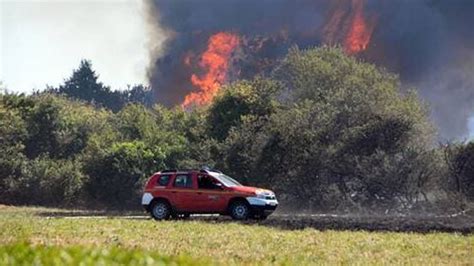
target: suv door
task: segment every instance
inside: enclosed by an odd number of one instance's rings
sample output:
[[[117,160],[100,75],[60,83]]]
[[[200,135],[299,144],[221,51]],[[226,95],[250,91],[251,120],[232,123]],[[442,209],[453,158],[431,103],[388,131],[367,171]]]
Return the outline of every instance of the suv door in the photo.
[[[194,178],[193,178],[192,174],[183,174],[177,173],[174,179],[172,186],[170,190],[172,196],[174,208],[179,211],[186,212],[190,212],[197,211],[196,195],[195,182]]]
[[[225,191],[223,185],[218,181],[212,177],[208,175],[204,174],[197,174],[197,182],[198,186],[197,191],[197,197],[196,202],[198,206],[199,211],[206,212],[213,212],[218,213],[226,211],[229,193]]]
[[[148,185],[149,189],[153,196],[154,197],[163,197],[169,199],[173,204],[173,200],[171,196],[172,195],[169,189],[168,188],[170,184],[170,181],[173,180],[174,174],[166,173],[167,174],[162,174],[156,175],[150,180]]]

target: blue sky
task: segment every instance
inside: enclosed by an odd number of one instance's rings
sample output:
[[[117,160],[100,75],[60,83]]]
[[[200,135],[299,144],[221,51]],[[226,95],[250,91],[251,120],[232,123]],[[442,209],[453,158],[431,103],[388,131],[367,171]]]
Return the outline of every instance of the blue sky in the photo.
[[[125,88],[127,84],[146,83],[146,67],[148,63],[148,55],[147,42],[152,41],[147,39],[146,26],[141,1],[137,0],[97,0],[93,1],[69,0],[32,0],[22,1],[0,0],[0,80],[9,91],[29,92],[35,89],[44,89],[46,84],[55,86],[63,82],[79,64],[82,58],[91,60],[96,71],[100,75],[99,79],[113,88]]]

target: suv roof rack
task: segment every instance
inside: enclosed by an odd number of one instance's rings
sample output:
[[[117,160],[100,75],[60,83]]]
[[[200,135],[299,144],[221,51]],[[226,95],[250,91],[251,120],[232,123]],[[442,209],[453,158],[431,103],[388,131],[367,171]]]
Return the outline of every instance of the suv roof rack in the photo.
[[[200,169],[166,169],[159,172],[162,173],[168,173],[183,172],[187,172],[198,171],[204,173],[208,172],[212,172],[223,173],[219,170],[210,168],[210,167],[205,166]]]
[[[200,171],[197,169],[166,169],[159,172],[164,173],[170,173],[181,172],[185,172]]]
[[[207,166],[205,166],[199,171],[202,172],[215,172],[223,174],[222,173],[222,172],[216,169],[211,168]]]

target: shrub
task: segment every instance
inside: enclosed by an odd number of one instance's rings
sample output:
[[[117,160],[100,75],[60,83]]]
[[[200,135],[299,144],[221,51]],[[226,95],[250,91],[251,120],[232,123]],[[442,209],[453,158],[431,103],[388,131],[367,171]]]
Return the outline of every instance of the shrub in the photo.
[[[139,191],[141,191],[145,179],[149,177],[152,173],[164,168],[165,166],[164,162],[165,156],[159,147],[151,147],[140,141],[134,141],[114,144],[110,149],[104,151],[100,154],[96,154],[86,159],[85,172],[90,176],[86,186],[87,191],[93,200],[112,207],[121,208],[139,205]]]
[[[73,160],[54,160],[46,156],[42,156],[32,160],[23,160],[22,163],[14,165],[16,168],[15,174],[10,175],[4,180],[6,187],[5,196],[5,200],[11,203],[22,204],[40,205],[61,206],[67,206],[79,203],[81,199],[82,188],[85,177],[81,170],[82,168],[80,162]]]

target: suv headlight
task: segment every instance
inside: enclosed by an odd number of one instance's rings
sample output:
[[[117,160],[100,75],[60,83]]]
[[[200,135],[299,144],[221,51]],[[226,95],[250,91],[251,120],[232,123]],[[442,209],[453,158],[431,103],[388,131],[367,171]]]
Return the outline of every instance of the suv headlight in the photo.
[[[257,190],[256,192],[256,196],[257,198],[266,199],[267,196],[271,196],[274,195],[272,192],[263,190]]]

